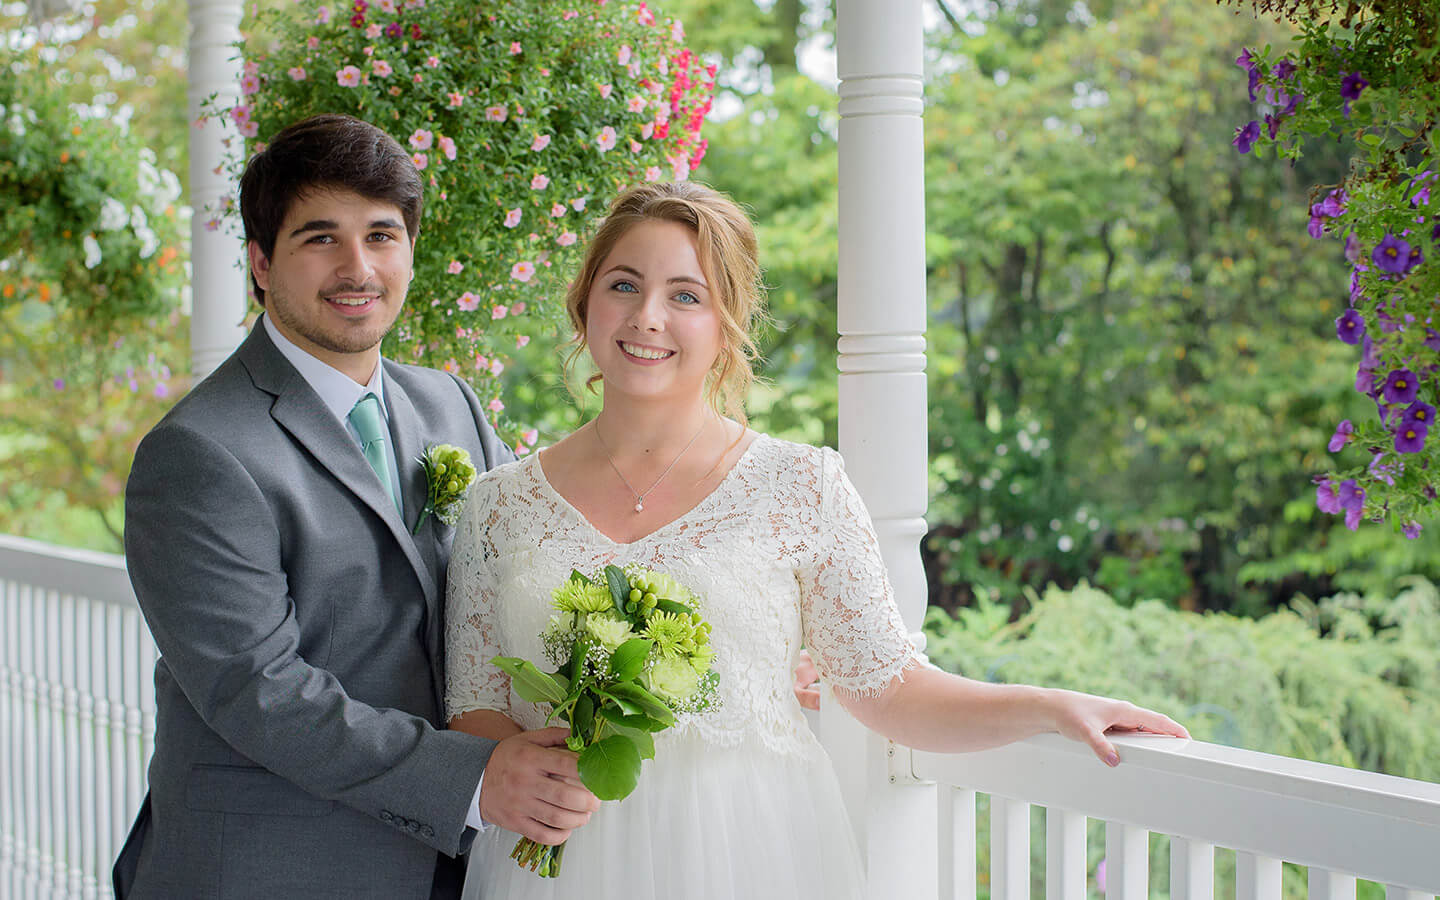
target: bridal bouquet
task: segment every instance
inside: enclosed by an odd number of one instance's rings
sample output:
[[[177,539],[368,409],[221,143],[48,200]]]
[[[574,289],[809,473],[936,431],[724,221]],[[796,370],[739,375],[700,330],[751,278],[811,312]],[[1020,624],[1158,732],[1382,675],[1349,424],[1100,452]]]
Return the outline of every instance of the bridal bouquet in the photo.
[[[569,748],[579,752],[579,776],[587,788],[603,801],[626,798],[638,784],[642,760],[655,757],[653,734],[671,726],[678,712],[703,712],[717,703],[718,674],[711,669],[714,653],[709,641],[711,626],[696,612],[697,597],[668,575],[638,567],[609,565],[591,577],[576,571],[552,593],[555,610],[542,634],[546,657],[556,671],[544,672],[532,662],[514,657],[496,657],[493,663],[511,676],[513,689],[525,701],[551,704],[551,717],[570,723]],[[564,845],[549,847],[521,837],[510,856],[543,877],[558,877]]]

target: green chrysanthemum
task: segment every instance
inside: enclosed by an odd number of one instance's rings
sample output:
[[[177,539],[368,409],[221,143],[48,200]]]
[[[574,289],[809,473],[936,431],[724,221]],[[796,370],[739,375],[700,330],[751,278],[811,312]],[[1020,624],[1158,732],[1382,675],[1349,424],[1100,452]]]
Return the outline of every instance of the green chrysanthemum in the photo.
[[[587,632],[607,650],[612,652],[619,647],[622,643],[635,637],[629,623],[612,615],[602,614],[588,616],[584,626]]]
[[[679,615],[658,611],[651,615],[646,624],[644,636],[652,641],[661,658],[672,658],[689,655],[695,652],[697,646],[694,623],[689,615]]]
[[[609,589],[596,584],[572,580],[566,582],[552,592],[553,604],[555,608],[563,612],[594,613],[613,609],[613,602]]]
[[[700,645],[688,659],[698,676],[703,675],[710,671],[715,657],[715,651],[712,646],[707,643]]]

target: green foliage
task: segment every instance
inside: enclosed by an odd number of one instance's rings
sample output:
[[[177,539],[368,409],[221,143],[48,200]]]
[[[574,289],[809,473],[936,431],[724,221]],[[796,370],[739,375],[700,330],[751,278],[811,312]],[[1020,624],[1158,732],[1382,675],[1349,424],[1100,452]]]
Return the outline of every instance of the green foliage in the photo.
[[[707,151],[699,130],[709,108],[714,72],[681,44],[683,28],[658,21],[644,3],[589,5],[579,12],[545,2],[475,4],[466,0],[382,1],[341,11],[307,2],[264,7],[253,24],[240,103],[224,113],[258,146],[299,118],[321,112],[344,112],[374,122],[407,146],[426,183],[426,209],[409,300],[385,348],[389,356],[462,374],[496,413],[503,409],[498,382],[508,354],[538,335],[551,341],[564,314],[563,290],[586,234],[622,186],[641,181],[686,177]]]
[[[116,505],[138,440],[185,385],[171,373],[184,359],[182,296],[188,278],[183,262],[188,217],[179,203],[180,181],[156,165],[158,157],[122,124],[80,105],[58,79],[47,79],[42,47],[22,51],[0,50],[0,119],[6,123],[0,138],[0,288],[0,430],[0,495],[8,509],[5,528],[20,530],[51,507],[55,495],[98,516],[105,536],[97,541],[104,549],[118,549],[120,533]]]
[[[1164,712],[1184,723],[1198,739],[1260,751],[1434,781],[1440,779],[1440,592],[1429,582],[1416,580],[1392,599],[1341,595],[1316,603],[1298,597],[1291,606],[1258,619],[1178,611],[1156,601],[1144,601],[1127,610],[1104,593],[1083,583],[1072,591],[1050,588],[1015,622],[984,592],[973,609],[962,610],[954,617],[933,607],[926,621],[931,658],[946,669],[989,681],[1036,683],[1120,697]]]

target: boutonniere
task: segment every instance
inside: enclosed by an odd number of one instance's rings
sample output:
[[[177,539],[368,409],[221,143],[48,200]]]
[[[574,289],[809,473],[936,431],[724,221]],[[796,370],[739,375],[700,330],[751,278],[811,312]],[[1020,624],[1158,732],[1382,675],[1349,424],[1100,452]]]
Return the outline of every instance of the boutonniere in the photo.
[[[445,523],[453,526],[457,522],[461,509],[461,503],[469,486],[475,479],[477,472],[466,449],[446,444],[437,444],[429,447],[417,460],[424,470],[427,489],[426,503],[411,533],[416,535],[427,518],[431,513]]]

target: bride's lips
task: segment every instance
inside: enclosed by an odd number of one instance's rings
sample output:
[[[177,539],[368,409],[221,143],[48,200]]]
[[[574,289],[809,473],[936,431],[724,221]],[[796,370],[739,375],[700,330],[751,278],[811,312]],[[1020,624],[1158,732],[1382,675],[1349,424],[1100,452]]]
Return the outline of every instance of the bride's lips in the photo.
[[[640,365],[656,365],[664,362],[675,355],[676,351],[664,348],[624,341],[615,341],[617,345],[627,360]],[[648,355],[637,355],[642,352]]]

